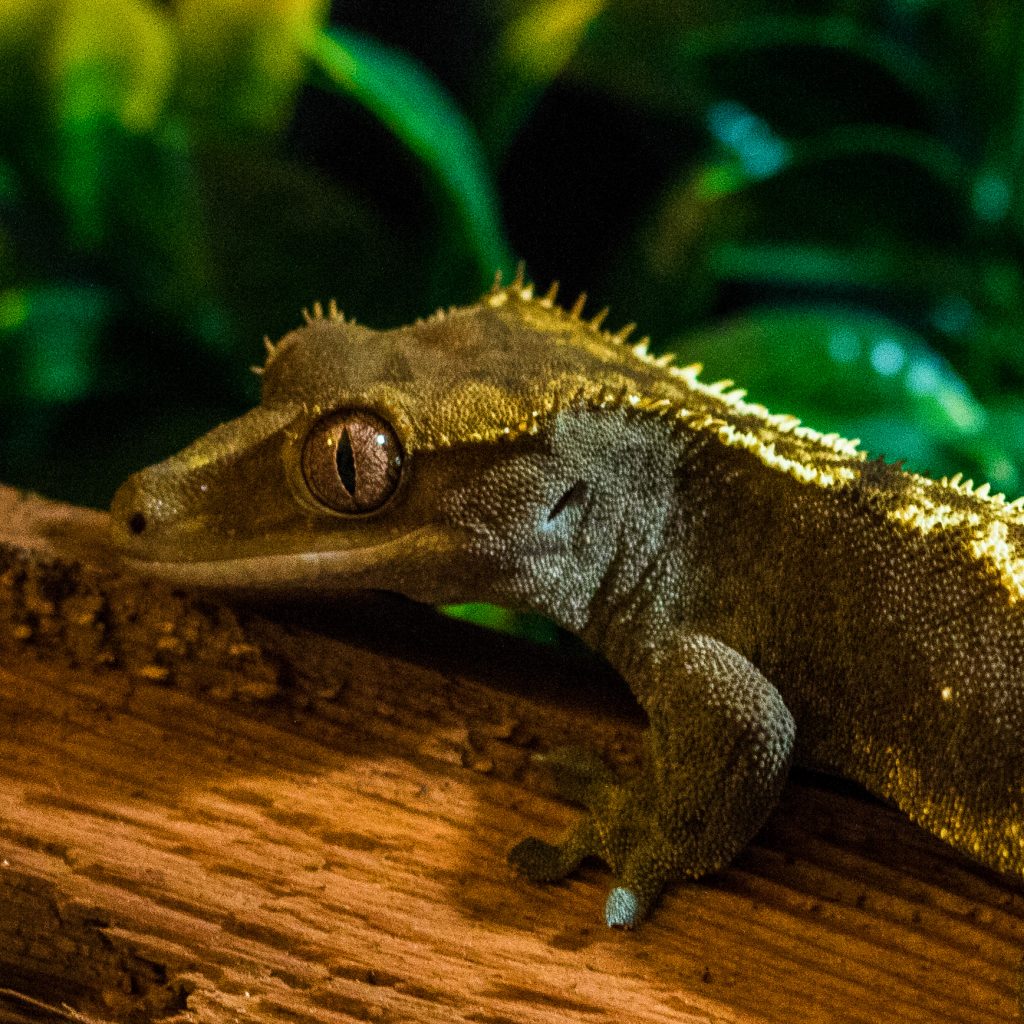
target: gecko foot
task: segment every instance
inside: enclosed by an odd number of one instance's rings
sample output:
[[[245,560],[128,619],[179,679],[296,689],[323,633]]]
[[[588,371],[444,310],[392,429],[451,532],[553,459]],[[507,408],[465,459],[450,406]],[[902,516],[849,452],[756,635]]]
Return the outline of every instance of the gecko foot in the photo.
[[[509,864],[533,882],[544,883],[561,880],[573,872],[587,856],[593,856],[605,861],[618,875],[618,884],[609,891],[603,914],[609,927],[633,928],[645,918],[667,882],[678,873],[671,857],[641,828],[634,830],[631,837],[613,825],[610,831],[618,832],[618,842],[609,842],[608,823],[601,825],[588,813],[579,820],[564,842],[554,844],[532,837],[519,842],[509,854]]]
[[[662,820],[656,787],[643,774],[626,785],[615,782],[613,773],[595,756],[570,747],[544,759],[554,769],[560,791],[588,807],[562,842],[554,844],[532,837],[519,842],[509,854],[509,864],[532,881],[540,883],[557,881],[574,872],[586,857],[596,857],[608,865],[616,875],[616,885],[609,891],[603,914],[609,927],[633,928],[647,916],[666,883],[688,867],[685,844],[671,840]]]
[[[597,754],[582,747],[565,746],[534,757],[551,773],[558,794],[569,802],[588,808],[588,812],[578,820],[566,838],[561,843],[553,844],[531,837],[523,840],[510,851],[508,859],[513,867],[532,881],[539,882],[557,881],[572,873],[587,856],[604,856],[605,852],[596,831],[601,807],[606,807],[609,793],[620,790],[613,774]]]

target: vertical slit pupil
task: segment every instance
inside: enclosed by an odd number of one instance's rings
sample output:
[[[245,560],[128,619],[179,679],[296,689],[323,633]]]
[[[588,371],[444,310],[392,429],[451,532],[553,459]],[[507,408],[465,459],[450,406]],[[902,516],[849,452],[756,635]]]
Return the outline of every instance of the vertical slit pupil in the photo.
[[[354,453],[347,427],[344,427],[338,442],[336,454],[336,462],[339,478],[350,495],[354,496],[356,491],[356,473]]]

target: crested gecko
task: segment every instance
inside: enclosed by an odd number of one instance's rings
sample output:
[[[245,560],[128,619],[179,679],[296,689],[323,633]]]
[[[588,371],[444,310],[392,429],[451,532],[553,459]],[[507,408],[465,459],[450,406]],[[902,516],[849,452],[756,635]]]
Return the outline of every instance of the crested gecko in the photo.
[[[618,333],[557,304],[554,288],[541,297],[520,276],[477,301],[394,330],[372,330],[320,306],[267,352],[259,406],[124,482],[112,500],[112,528],[128,562],[181,585],[248,592],[391,590],[428,603],[488,602],[544,614],[603,654],[628,682],[649,718],[642,771],[622,782],[597,758],[572,752],[552,757],[565,786],[587,809],[561,843],[524,839],[509,854],[512,864],[534,881],[562,879],[591,854],[607,862],[616,877],[603,910],[608,925],[630,927],[644,918],[668,881],[708,873],[728,863],[764,823],[794,762],[851,777],[965,854],[1018,880],[1024,877],[1024,499],[1010,501],[959,477],[930,479],[866,457],[855,441],[820,433],[750,401],[729,382],[705,383],[696,366],[676,367]]]

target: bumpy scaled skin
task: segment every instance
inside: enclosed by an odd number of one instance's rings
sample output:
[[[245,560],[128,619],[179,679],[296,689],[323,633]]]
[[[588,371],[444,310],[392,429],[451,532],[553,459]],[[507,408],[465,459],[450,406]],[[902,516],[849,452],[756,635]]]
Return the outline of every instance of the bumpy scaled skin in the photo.
[[[572,750],[550,756],[565,790],[589,810],[561,845],[527,839],[512,851],[512,862],[533,879],[559,879],[590,853],[605,859],[618,878],[605,906],[608,923],[629,926],[643,917],[669,878],[701,875],[729,862],[771,813],[792,760],[842,773],[899,805],[911,818],[973,858],[1019,879],[1024,870],[1024,508],[956,478],[932,481],[865,458],[852,441],[817,433],[697,377],[697,368],[675,369],[579,315],[517,281],[482,300],[400,329],[377,332],[320,312],[268,351],[261,406],[125,482],[113,501],[114,526],[130,560],[181,584],[247,591],[389,589],[429,602],[486,601],[544,613],[604,653],[630,683],[650,719],[645,766],[639,777],[620,785],[595,758]]]

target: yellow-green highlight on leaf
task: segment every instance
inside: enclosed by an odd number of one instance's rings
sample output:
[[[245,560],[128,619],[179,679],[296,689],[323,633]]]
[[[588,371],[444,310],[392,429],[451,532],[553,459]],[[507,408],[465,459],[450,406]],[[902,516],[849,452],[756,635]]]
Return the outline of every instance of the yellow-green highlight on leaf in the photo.
[[[63,129],[70,133],[92,128],[100,119],[109,117],[131,133],[142,133],[151,129],[165,108],[176,68],[176,44],[168,16],[155,5],[144,0],[65,0],[55,4],[48,52],[42,55]]]
[[[65,205],[76,245],[89,250],[103,243],[110,209],[116,200],[109,193],[110,168],[122,157],[118,148],[122,139],[147,133],[159,123],[168,101],[176,69],[175,44],[168,16],[145,0],[60,0],[53,5],[53,19],[46,29],[41,73],[52,109],[55,150],[49,171]]]
[[[29,308],[28,296],[24,288],[11,288],[0,293],[0,334],[11,332],[21,327],[28,318]]]
[[[608,0],[535,0],[514,12],[499,34],[489,65],[483,73],[479,97],[479,107],[483,121],[481,132],[485,146],[495,160],[505,153],[546,88],[559,77],[582,45],[590,28],[608,7]]]
[[[508,274],[515,265],[501,230],[497,195],[473,127],[441,85],[411,57],[363,35],[335,27],[308,36],[307,53],[314,64],[330,81],[336,90],[357,100],[373,113],[428,166],[442,186],[456,210],[484,281],[489,281],[498,267]]]
[[[291,114],[295,96],[305,76],[305,58],[302,41],[323,26],[328,13],[328,0],[178,0],[175,7],[182,47],[182,83],[186,106],[200,119],[206,132],[221,139],[228,133],[272,133],[282,128]]]
[[[750,184],[751,179],[738,161],[731,160],[706,164],[698,169],[687,192],[697,204],[712,202],[732,194]],[[676,203],[677,209],[680,203]]]
[[[515,67],[521,77],[545,84],[556,78],[576,50],[588,26],[606,8],[607,0],[539,0],[527,7],[506,26],[498,46],[501,63]]]
[[[39,0],[0,0],[0,61],[18,61],[29,47],[42,35],[46,28],[52,24],[54,13],[57,9],[57,0],[50,0],[44,3]]]

